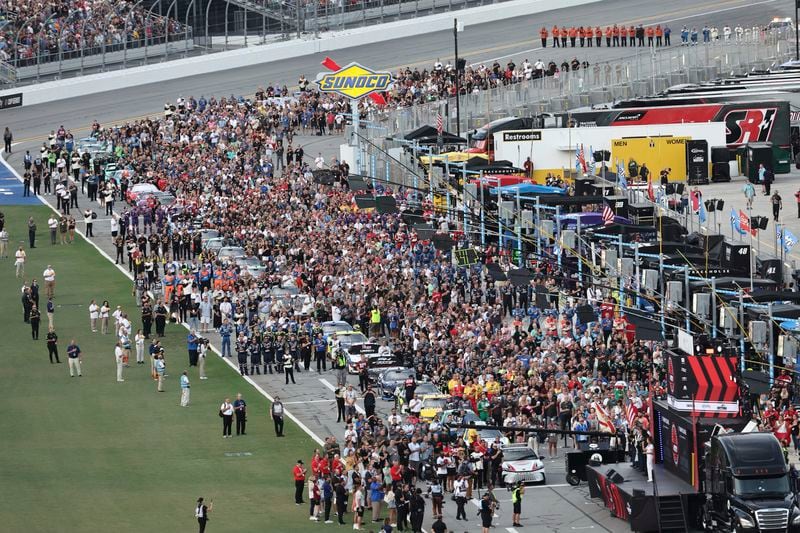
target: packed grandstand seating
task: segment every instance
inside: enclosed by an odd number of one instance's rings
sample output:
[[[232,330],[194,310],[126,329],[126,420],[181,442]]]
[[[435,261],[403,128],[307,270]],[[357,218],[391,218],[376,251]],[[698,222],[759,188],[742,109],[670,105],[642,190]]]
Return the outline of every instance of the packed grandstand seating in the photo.
[[[0,58],[21,66],[90,54],[101,53],[104,47],[107,51],[156,43],[162,41],[167,33],[181,38],[184,26],[175,20],[162,17],[156,13],[149,16],[146,8],[141,4],[135,7],[136,2],[123,0],[54,0],[45,4],[31,0],[6,0],[0,7]]]

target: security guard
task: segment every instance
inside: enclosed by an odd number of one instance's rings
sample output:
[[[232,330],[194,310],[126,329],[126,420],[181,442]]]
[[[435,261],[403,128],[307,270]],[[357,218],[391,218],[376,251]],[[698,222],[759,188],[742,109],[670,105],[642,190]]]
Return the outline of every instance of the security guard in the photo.
[[[287,342],[287,352],[290,356],[296,371],[300,372],[299,362],[300,358],[300,345],[295,334],[291,334]]]
[[[335,355],[335,367],[337,371],[337,385],[341,387],[345,386],[347,381],[347,360],[345,350],[339,347]]]
[[[267,372],[273,375],[273,366],[275,362],[275,356],[273,336],[271,332],[265,332],[262,338],[260,347],[264,363],[264,373],[266,376]]]
[[[240,374],[244,376],[248,375],[247,361],[248,351],[248,342],[243,332],[242,332],[237,339],[235,346],[237,354],[238,361]]]
[[[257,333],[249,343],[250,363],[250,375],[261,375],[261,372],[260,368],[262,363],[262,359],[260,347],[260,341]]]
[[[520,521],[522,497],[524,494],[524,487],[523,482],[519,481],[512,491],[512,503],[513,507],[512,522],[512,527],[522,527]]]

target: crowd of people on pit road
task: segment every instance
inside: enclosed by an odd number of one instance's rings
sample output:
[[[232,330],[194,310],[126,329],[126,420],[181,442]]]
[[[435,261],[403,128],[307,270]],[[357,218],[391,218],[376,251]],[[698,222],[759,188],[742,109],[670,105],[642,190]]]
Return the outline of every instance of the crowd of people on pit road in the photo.
[[[164,37],[167,32],[171,35],[179,35],[185,30],[178,21],[154,15],[149,17],[146,7],[126,0],[55,0],[44,3],[27,0],[6,0],[0,4],[0,20],[4,22],[0,28],[0,59],[21,65],[57,60],[72,53],[100,53],[104,47],[122,47],[127,40],[129,46],[143,46],[144,40]]]
[[[524,287],[493,283],[480,268],[458,268],[431,241],[421,238],[400,216],[357,210],[343,175],[332,187],[315,183],[311,167],[303,159],[287,161],[278,172],[274,145],[287,134],[283,127],[264,120],[260,103],[222,99],[209,101],[204,108],[180,104],[170,116],[95,131],[96,138],[112,142],[121,166],[135,168],[134,179],[162,184],[178,199],[146,238],[130,210],[122,216],[116,238],[137,240],[127,260],[158,308],[162,306],[175,321],[208,323],[221,332],[223,355],[230,356],[231,339],[242,339],[248,355],[262,364],[279,353],[288,354],[296,369],[310,370],[323,320],[344,320],[375,337],[389,338],[394,352],[417,371],[417,382],[425,378],[482,418],[507,425],[542,424],[565,428],[575,423],[598,427],[597,402],[605,407],[615,424],[624,425],[623,401],[629,394],[636,399],[646,390],[660,362],[659,350],[631,338],[612,301],[595,289],[581,286],[550,259],[533,260],[534,282]],[[431,478],[436,464],[442,478],[441,491],[455,491],[459,475],[466,495],[475,487],[499,482],[498,447],[447,432],[410,412],[383,420],[375,415],[349,417],[340,459],[355,492],[369,480],[377,503],[384,487],[397,488],[401,480],[408,480],[412,491],[416,481]],[[254,276],[202,249],[200,229],[213,229],[264,261],[265,271]],[[306,311],[273,297],[271,288],[295,286]],[[484,260],[509,269],[509,252],[488,246]],[[591,322],[577,320],[576,307],[584,300],[598,310]],[[408,192],[394,186],[383,189],[403,203]],[[448,226],[426,207],[426,215],[443,228]],[[145,305],[141,306],[143,327],[150,321]],[[623,397],[614,392],[619,382],[624,383]],[[373,503],[372,494],[363,493],[364,502]],[[375,519],[384,518],[374,504]]]
[[[293,124],[268,120],[264,102],[222,98],[199,105],[192,99],[179,101],[163,119],[147,119],[112,128],[95,127],[94,137],[111,144],[120,168],[131,168],[131,181],[156,183],[178,199],[170,206],[145,205],[150,211],[150,227],[141,226],[147,212],[124,208],[112,239],[133,245],[118,247],[118,259],[126,260],[135,274],[143,328],[151,324],[153,308],[161,309],[161,320],[188,322],[194,330],[215,328],[221,336],[222,356],[230,357],[235,346],[242,374],[261,368],[269,373],[282,357],[284,370],[312,371],[311,358],[318,359],[318,372],[341,352],[322,335],[322,321],[346,321],[372,337],[388,341],[402,363],[415,369],[416,375],[405,387],[409,407],[417,384],[426,379],[447,394],[455,410],[472,411],[484,421],[510,426],[595,430],[609,424],[619,429],[619,442],[637,457],[646,455],[646,424],[643,397],[664,381],[661,347],[636,340],[608,291],[582,284],[551,257],[530,258],[533,280],[523,287],[494,281],[481,266],[459,268],[431,240],[420,237],[399,215],[359,210],[347,185],[346,162],[321,162],[338,176],[333,185],[319,184],[304,154],[279,162],[276,147],[287,141]],[[349,509],[373,508],[373,520],[385,519],[381,505],[390,489],[396,501],[388,513],[410,511],[418,487],[455,494],[457,502],[470,496],[473,488],[502,483],[502,449],[471,434],[454,432],[410,409],[384,419],[373,412],[345,414],[345,427],[340,450],[328,456],[330,472],[318,464],[308,478],[311,494],[321,490],[321,513],[325,513],[326,473],[331,489],[345,491]],[[254,274],[204,248],[201,230],[216,229],[228,244],[240,246],[263,261],[264,271]],[[483,260],[505,271],[512,267],[508,250],[487,246]],[[424,216],[465,246],[459,233],[424,203]],[[393,195],[402,206],[410,191],[384,183],[377,192]],[[293,299],[275,296],[274,289],[289,287],[296,293]],[[551,456],[550,437],[546,432],[533,441],[547,444]],[[511,432],[511,441],[527,442],[522,432]],[[587,317],[576,312],[583,303],[593,310]],[[312,507],[311,518],[319,517],[319,509]]]

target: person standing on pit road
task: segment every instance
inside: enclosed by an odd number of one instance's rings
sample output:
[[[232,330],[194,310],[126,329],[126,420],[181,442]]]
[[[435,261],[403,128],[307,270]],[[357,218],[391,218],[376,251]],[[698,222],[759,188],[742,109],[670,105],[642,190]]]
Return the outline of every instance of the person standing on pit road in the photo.
[[[366,389],[363,393],[362,397],[364,404],[365,417],[368,419],[375,415],[376,403],[376,394],[371,385],[367,384]]]
[[[58,341],[58,337],[52,326],[50,327],[46,338],[48,353],[51,365],[54,363],[53,359],[55,358],[55,363],[61,363],[59,359],[57,341]]]
[[[522,527],[521,521],[521,512],[522,498],[525,491],[523,483],[519,481],[512,491],[512,503],[513,507],[512,522],[512,527]]]
[[[285,352],[283,356],[283,368],[285,375],[285,384],[288,384],[291,378],[292,384],[296,384],[294,377],[294,362],[292,356],[290,352]]]
[[[236,340],[235,349],[237,353],[237,358],[239,369],[240,374],[244,376],[248,374],[247,364],[248,346],[247,338],[245,337],[244,332],[241,332]]]
[[[209,502],[208,507],[204,503],[204,498],[200,497],[197,501],[197,506],[195,510],[195,517],[197,518],[199,526],[199,533],[204,533],[207,523],[209,519],[208,514],[212,511],[213,505],[213,500]]]
[[[236,435],[246,435],[246,425],[247,415],[246,410],[247,406],[245,400],[243,400],[241,393],[237,393],[236,398],[233,403],[233,407],[236,421]]]
[[[547,46],[548,30],[544,26],[540,29],[540,33],[541,43],[542,48],[546,48]]]
[[[467,487],[468,483],[461,474],[459,475],[453,486],[453,491],[457,507],[456,520],[461,520],[468,521],[465,510],[465,506],[467,499]]]
[[[233,330],[230,324],[228,319],[226,318],[221,325],[218,330],[221,338],[221,357],[231,357],[231,345],[230,341]]]
[[[326,360],[326,349],[327,347],[324,339],[322,333],[318,333],[315,338],[313,344],[315,356],[316,365],[318,374],[323,371],[327,371]]]
[[[779,215],[782,208],[782,198],[779,194],[777,190],[771,195],[770,202],[772,206],[773,218],[775,222],[779,222]]]
[[[231,403],[229,398],[225,398],[219,409],[219,415],[222,419],[223,425],[223,438],[231,438],[231,432],[234,413],[234,409]]]
[[[276,434],[277,437],[284,437],[284,407],[281,401],[279,396],[276,396],[272,404],[271,409],[271,416],[273,420]]]
[[[423,498],[421,489],[417,488],[414,492],[410,502],[410,519],[412,531],[415,533],[422,533],[422,524],[424,520],[425,502],[424,498]]]
[[[489,533],[490,529],[492,526],[492,520],[494,513],[494,504],[491,499],[489,493],[485,491],[480,501],[480,509],[479,513],[482,521],[482,533]]]
[[[337,423],[346,422],[347,420],[345,409],[344,387],[337,387],[334,392],[337,406]]]
[[[75,372],[80,377],[82,377],[81,365],[82,361],[82,353],[78,345],[76,344],[75,339],[71,339],[70,343],[67,348],[68,362],[70,377],[74,377]]]
[[[302,460],[298,459],[296,464],[293,469],[293,477],[295,488],[295,505],[301,505],[305,503],[302,498],[305,486],[305,482],[307,471]]]

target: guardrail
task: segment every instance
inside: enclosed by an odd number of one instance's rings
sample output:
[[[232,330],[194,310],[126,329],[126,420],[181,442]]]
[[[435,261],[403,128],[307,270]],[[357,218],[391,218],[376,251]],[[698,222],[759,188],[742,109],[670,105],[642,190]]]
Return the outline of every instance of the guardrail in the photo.
[[[460,98],[460,131],[465,132],[482,126],[490,121],[509,116],[531,116],[546,113],[566,112],[572,109],[656,94],[671,86],[686,83],[701,83],[729,74],[741,74],[756,68],[765,68],[792,59],[795,44],[775,35],[766,35],[752,41],[722,41],[694,46],[675,46],[664,49],[633,49],[625,56],[591,65],[586,69],[559,71],[557,75],[523,80],[470,94],[462,94]],[[408,107],[373,112],[370,120],[381,125],[390,136],[400,136],[421,126],[434,124],[440,113],[445,119],[445,130],[456,132],[456,98],[447,98]],[[368,130],[365,134],[377,139],[376,135]]]

